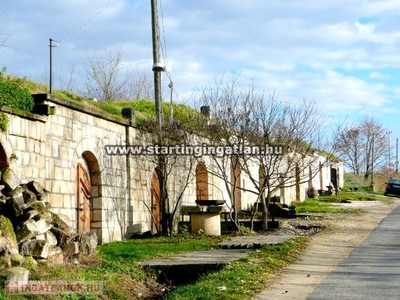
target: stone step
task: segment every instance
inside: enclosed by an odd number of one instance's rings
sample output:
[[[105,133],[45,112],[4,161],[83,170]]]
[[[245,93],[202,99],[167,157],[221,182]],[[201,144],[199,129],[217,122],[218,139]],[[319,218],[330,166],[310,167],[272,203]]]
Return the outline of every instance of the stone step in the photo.
[[[254,252],[254,248],[259,248],[265,245],[273,245],[282,243],[294,236],[290,235],[280,236],[266,235],[258,235],[254,236],[238,236],[229,241],[223,242],[219,244],[219,249],[214,249],[206,251],[196,251],[171,255],[164,258],[150,260],[138,263],[138,265],[146,269],[156,270],[158,275],[158,281],[170,284],[184,284],[196,281],[200,275],[213,271],[218,271],[224,266],[247,256]]]
[[[222,242],[218,246],[223,249],[234,249],[241,248],[239,249],[256,248],[260,248],[266,245],[271,245],[280,244],[294,237],[293,235],[283,235],[279,236],[271,235],[257,235],[253,236],[240,236],[232,238],[231,240]]]

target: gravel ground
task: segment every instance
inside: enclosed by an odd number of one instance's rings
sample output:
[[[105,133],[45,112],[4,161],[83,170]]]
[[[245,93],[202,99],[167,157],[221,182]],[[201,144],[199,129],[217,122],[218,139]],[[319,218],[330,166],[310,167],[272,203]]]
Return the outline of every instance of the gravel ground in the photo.
[[[354,248],[361,244],[374,228],[396,207],[400,204],[400,199],[393,198],[393,204],[385,204],[381,202],[373,201],[360,201],[342,204],[338,204],[338,207],[349,208],[360,208],[366,211],[364,215],[356,216],[348,214],[326,214],[324,219],[317,215],[304,219],[291,219],[286,221],[281,229],[271,234],[282,234],[290,232],[295,235],[312,235],[311,241],[306,250],[302,253],[297,261],[281,271],[278,275],[271,279],[268,285],[264,291],[255,297],[255,299],[305,299],[328,274],[334,270],[341,261],[347,257]]]

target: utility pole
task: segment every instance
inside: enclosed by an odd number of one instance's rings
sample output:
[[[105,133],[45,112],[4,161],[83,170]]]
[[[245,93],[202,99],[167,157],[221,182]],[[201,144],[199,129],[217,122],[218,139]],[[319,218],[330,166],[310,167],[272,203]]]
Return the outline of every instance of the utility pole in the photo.
[[[157,0],[151,0],[152,31],[153,55],[153,65],[154,79],[156,115],[156,121],[159,128],[158,138],[158,142],[161,146],[163,143],[163,137],[164,135],[162,131],[163,123],[162,107],[161,88],[161,74],[164,70],[164,68],[160,62],[160,53],[159,51],[160,47],[159,28],[158,23]],[[164,235],[168,235],[169,214],[167,210],[168,193],[166,187],[167,173],[166,169],[167,165],[166,157],[159,153],[157,161],[156,174],[157,174],[160,191],[160,200],[161,220],[162,234]]]
[[[391,146],[390,135],[392,132],[393,131],[389,131],[388,134],[388,166],[390,172],[391,170]]]
[[[173,121],[173,82],[171,81],[168,86],[170,89],[170,123],[174,122]]]
[[[395,169],[397,175],[398,172],[398,138],[396,138],[396,165]]]
[[[52,72],[53,74],[52,69],[52,48],[54,47],[53,44],[53,40],[51,37],[49,40],[50,42],[50,46],[49,44],[50,50],[50,67],[49,74],[50,72],[49,77],[49,92],[51,96],[52,93]]]
[[[371,144],[372,142],[372,146],[371,157],[372,155],[371,162],[372,163],[371,170],[371,186],[373,193],[374,191],[374,132],[372,135],[372,139]]]
[[[162,109],[161,86],[161,74],[164,70],[164,68],[160,62],[160,42],[158,20],[158,13],[157,0],[151,0],[152,31],[153,55],[153,67],[152,69],[154,73],[155,102],[156,110],[156,120],[160,130],[161,130],[163,121],[162,114]]]

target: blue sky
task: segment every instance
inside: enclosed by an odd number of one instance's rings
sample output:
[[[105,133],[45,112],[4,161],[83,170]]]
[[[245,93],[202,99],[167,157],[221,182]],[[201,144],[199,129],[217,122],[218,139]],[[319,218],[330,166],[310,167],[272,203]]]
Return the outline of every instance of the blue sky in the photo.
[[[396,138],[400,128],[398,117],[400,110],[400,1],[387,0],[377,1],[369,0],[304,1],[280,0],[206,0],[198,1],[158,0],[164,61],[169,66],[171,77],[174,83],[176,101],[187,102],[200,89],[216,78],[240,74],[240,80],[245,86],[253,81],[259,91],[266,94],[275,93],[281,99],[304,99],[315,100],[321,109],[333,119],[356,122],[365,115],[372,115],[389,130],[393,131],[392,138]],[[124,64],[127,69],[143,69],[151,73],[152,58],[150,0],[62,0],[58,1],[42,0],[13,0],[2,3],[0,10],[0,38],[8,34],[7,47],[0,50],[1,65],[7,67],[8,73],[43,81],[49,68],[49,39],[58,40],[60,45],[53,52],[55,73],[68,74],[73,68],[76,85],[82,85],[86,78],[85,69],[88,65],[88,59],[94,55],[123,47],[124,55]],[[168,80],[163,81],[164,94],[168,96]]]

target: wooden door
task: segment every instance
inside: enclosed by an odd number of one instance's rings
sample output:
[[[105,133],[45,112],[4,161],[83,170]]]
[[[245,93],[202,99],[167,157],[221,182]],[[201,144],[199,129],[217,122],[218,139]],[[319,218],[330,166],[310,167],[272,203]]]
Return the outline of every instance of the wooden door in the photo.
[[[78,232],[90,232],[90,215],[91,205],[90,201],[91,195],[91,187],[90,178],[88,173],[84,166],[80,163],[78,163],[77,168],[77,224],[77,228]]]
[[[338,190],[337,174],[337,169],[335,168],[331,168],[331,182],[336,190],[337,188]]]
[[[160,192],[160,188],[158,178],[155,172],[152,176],[151,187],[151,229],[152,233],[157,233],[160,231],[161,227],[161,209]]]
[[[231,181],[232,191],[234,194],[235,202],[235,206],[237,210],[242,209],[242,203],[241,198],[242,194],[241,185],[241,170],[240,165],[238,161],[238,158],[234,156],[232,159],[231,164]]]
[[[196,200],[209,200],[208,181],[208,172],[204,163],[205,162],[201,162],[197,165],[196,170]]]

